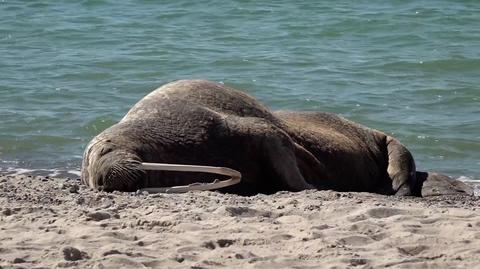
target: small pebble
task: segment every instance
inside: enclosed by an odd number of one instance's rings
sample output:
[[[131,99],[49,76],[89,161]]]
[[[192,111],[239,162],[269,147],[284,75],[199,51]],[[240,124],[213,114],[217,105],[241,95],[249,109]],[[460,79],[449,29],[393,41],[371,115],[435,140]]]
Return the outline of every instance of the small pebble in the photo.
[[[211,241],[207,241],[209,242],[204,242],[202,245],[202,247],[204,247],[208,249],[212,250],[216,248],[215,244]]]
[[[80,205],[84,203],[85,202],[85,198],[83,197],[79,197],[76,201],[77,204]]]
[[[82,258],[82,252],[76,248],[72,247],[64,247],[62,251],[63,253],[64,259],[68,261],[74,261],[81,260]]]
[[[176,256],[175,258],[174,256],[175,261],[179,262],[177,263],[181,263],[186,259],[180,256]]]
[[[114,249],[110,250],[109,250],[103,253],[102,256],[107,256],[117,254],[123,254],[119,251]]]
[[[12,210],[9,208],[7,208],[2,211],[3,215],[8,216],[12,215]]]
[[[79,189],[79,186],[75,184],[76,185],[72,185],[69,189],[69,192],[72,193],[78,193]]]
[[[25,263],[26,261],[24,259],[20,258],[16,258],[11,262],[15,264],[18,263]]]
[[[109,213],[100,211],[96,211],[98,212],[92,212],[87,214],[87,221],[91,220],[95,221],[99,221],[111,218],[111,215]]]

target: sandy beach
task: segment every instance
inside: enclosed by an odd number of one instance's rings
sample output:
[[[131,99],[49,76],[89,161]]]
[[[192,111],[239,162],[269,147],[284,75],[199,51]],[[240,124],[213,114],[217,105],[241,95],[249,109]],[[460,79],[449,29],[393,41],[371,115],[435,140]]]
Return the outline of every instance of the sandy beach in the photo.
[[[478,268],[480,261],[480,232],[479,197],[436,197],[430,198],[390,197],[366,193],[343,193],[328,191],[281,192],[273,195],[260,195],[248,197],[212,192],[200,192],[180,194],[113,193],[95,192],[81,185],[79,180],[18,175],[2,175],[0,179],[0,268],[388,268]]]

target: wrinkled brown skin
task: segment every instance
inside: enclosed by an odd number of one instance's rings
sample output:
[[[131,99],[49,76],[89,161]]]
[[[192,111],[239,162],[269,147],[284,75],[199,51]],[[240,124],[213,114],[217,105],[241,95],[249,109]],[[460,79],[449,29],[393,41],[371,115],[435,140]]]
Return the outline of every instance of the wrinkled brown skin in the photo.
[[[82,181],[93,188],[109,191],[133,191],[145,187],[160,187],[189,184],[195,182],[210,182],[217,176],[199,173],[154,171],[144,171],[138,168],[139,162],[153,162],[230,167],[243,173],[241,183],[221,190],[227,192],[248,195],[259,193],[272,193],[282,190],[298,191],[308,189],[373,192],[383,194],[409,195],[470,194],[471,190],[463,183],[436,173],[416,172],[414,161],[409,151],[397,140],[379,131],[365,127],[330,113],[314,112],[292,112],[284,111],[272,112],[250,96],[222,84],[203,80],[183,80],[167,84],[152,92],[136,104],[119,123],[112,126],[94,138],[85,150],[82,168]]]

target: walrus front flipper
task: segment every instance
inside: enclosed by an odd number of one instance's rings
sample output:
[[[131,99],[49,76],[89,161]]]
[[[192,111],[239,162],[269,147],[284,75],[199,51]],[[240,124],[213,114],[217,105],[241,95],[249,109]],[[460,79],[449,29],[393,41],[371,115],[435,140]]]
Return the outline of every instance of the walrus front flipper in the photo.
[[[412,195],[416,196],[420,196],[420,189],[416,183],[416,172],[415,163],[413,158],[411,154],[406,147],[402,145],[399,141],[392,137],[387,136],[386,140],[388,156],[388,166],[387,171],[392,181],[392,188],[395,195],[406,196]]]
[[[255,169],[238,167],[244,176],[240,185],[250,186],[252,193],[270,193],[282,190],[298,191],[315,188],[313,185],[309,184],[302,174],[298,165],[294,141],[283,130],[263,119],[254,117],[239,117],[229,116],[221,126],[229,131],[225,133],[226,137],[220,140],[227,139],[227,144],[236,145],[244,148],[243,151],[255,152],[255,154],[236,155],[235,160],[241,164],[256,163]],[[248,172],[254,170],[258,172],[253,172]]]
[[[309,189],[315,189],[315,187],[307,182],[300,169],[297,160],[296,152],[297,150],[294,143],[287,134],[282,131],[278,130],[278,134],[274,136],[269,136],[264,139],[263,143],[263,147],[268,157],[268,162],[271,166],[276,176],[292,191],[299,191]]]
[[[421,182],[421,193],[422,197],[430,196],[447,195],[466,195],[470,196],[474,194],[473,188],[462,182],[445,175],[433,172],[416,172],[417,179]]]
[[[333,189],[333,185],[328,183],[331,177],[323,163],[322,163],[310,152],[298,143],[294,143],[296,160],[298,168],[299,168],[302,175],[305,179],[309,183],[314,185],[316,189],[321,190]]]

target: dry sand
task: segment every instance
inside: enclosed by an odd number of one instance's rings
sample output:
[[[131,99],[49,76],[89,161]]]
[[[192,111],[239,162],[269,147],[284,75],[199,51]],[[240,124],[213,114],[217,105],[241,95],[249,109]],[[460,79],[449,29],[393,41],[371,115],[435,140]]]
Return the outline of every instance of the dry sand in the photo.
[[[247,197],[211,192],[201,192],[181,194],[107,193],[91,191],[80,185],[79,180],[0,175],[0,268],[276,268],[480,268],[480,201],[478,197],[399,198],[363,193],[341,193],[330,191],[281,192],[270,196],[262,195]]]

